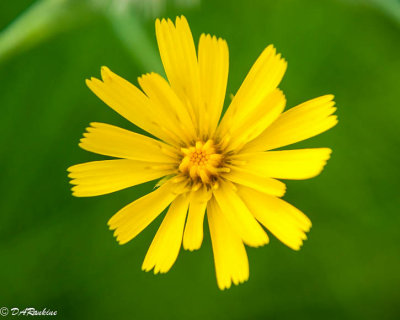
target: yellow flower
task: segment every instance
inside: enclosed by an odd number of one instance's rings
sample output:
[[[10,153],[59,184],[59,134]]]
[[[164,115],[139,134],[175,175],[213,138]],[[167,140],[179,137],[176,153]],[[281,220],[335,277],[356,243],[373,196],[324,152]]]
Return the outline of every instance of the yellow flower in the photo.
[[[197,54],[190,29],[184,16],[176,18],[175,24],[170,20],[156,20],[156,35],[161,57],[168,80],[155,73],[146,74],[137,79],[142,91],[104,66],[101,70],[102,80],[93,78],[86,83],[97,96],[118,113],[153,136],[149,137],[107,124],[92,122],[79,146],[88,151],[116,158],[112,160],[97,161],[75,165],[69,168],[73,195],[80,197],[102,195],[160,178],[154,191],[124,207],[107,222],[120,244],[127,243],[149,225],[164,209],[169,208],[146,255],[142,269],[148,271],[154,268],[154,273],[165,273],[171,268],[177,257],[181,246],[190,251],[199,249],[202,243],[204,218],[206,213],[211,236],[218,287],[224,289],[247,280],[249,276],[248,260],[244,244],[255,247],[267,244],[269,239],[262,225],[287,246],[298,251],[311,226],[310,220],[300,211],[280,198],[285,194],[285,184],[276,179],[306,179],[319,175],[332,150],[325,148],[271,151],[315,136],[333,127],[337,122],[332,94],[316,98],[283,112],[286,102],[283,92],[277,88],[285,72],[287,64],[271,44],[263,51],[249,72],[221,120],[228,75],[228,47],[224,40],[204,34],[200,37]]]

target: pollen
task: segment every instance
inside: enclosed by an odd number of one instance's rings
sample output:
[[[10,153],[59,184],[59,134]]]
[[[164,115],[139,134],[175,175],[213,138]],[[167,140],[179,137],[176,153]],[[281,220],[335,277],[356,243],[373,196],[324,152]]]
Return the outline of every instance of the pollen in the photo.
[[[224,168],[223,163],[223,155],[219,153],[212,139],[206,142],[198,141],[192,146],[188,148],[183,148],[181,149],[183,156],[182,160],[179,166],[179,171],[185,176],[191,180],[194,186],[205,184],[209,186],[214,186],[220,173],[229,170],[228,168]]]

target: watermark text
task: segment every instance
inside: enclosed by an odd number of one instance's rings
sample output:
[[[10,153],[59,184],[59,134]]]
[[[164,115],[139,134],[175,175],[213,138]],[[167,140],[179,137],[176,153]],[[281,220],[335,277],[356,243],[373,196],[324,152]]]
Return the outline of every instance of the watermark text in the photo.
[[[45,308],[41,310],[38,310],[32,307],[30,307],[22,309],[15,307],[9,309],[9,308],[5,307],[1,307],[0,310],[0,315],[3,316],[8,316],[6,315],[15,316],[56,316],[57,314],[57,310],[52,310]]]

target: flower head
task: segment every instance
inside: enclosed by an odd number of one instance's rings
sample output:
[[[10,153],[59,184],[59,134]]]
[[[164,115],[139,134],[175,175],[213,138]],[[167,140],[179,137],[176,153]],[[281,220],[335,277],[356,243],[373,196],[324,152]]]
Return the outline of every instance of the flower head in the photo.
[[[271,151],[309,138],[326,131],[337,123],[332,95],[326,95],[303,103],[283,113],[286,101],[282,91],[277,88],[286,70],[286,61],[269,45],[261,54],[249,72],[221,119],[228,76],[228,47],[223,39],[201,34],[197,54],[190,29],[184,16],[177,18],[175,24],[170,20],[156,20],[156,34],[161,57],[168,80],[155,73],[146,74],[138,79],[141,90],[105,67],[101,69],[102,80],[93,78],[86,83],[96,95],[119,114],[149,133],[152,137],[146,136],[103,123],[92,123],[79,144],[83,149],[118,159],[89,162],[68,168],[74,196],[94,196],[113,192],[159,178],[154,191],[125,206],[107,222],[121,245],[130,241],[167,208],[167,212],[148,250],[142,268],[147,271],[154,269],[155,273],[167,272],[176,260],[181,246],[190,251],[200,248],[203,238],[203,223],[206,214],[210,231],[218,286],[223,289],[248,280],[249,268],[245,245],[256,247],[267,244],[269,239],[262,225],[290,248],[298,251],[311,225],[310,220],[300,211],[280,198],[285,194],[285,184],[276,179],[306,179],[319,175],[332,150],[325,148]]]

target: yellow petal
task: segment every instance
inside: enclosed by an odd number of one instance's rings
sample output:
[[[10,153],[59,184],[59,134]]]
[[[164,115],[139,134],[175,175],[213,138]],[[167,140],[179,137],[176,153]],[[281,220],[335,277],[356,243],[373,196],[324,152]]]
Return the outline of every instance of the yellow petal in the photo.
[[[207,209],[207,214],[212,244],[217,282],[220,289],[230,288],[232,282],[236,285],[248,280],[249,274],[249,265],[246,251],[240,236],[234,231],[216,203],[215,199],[212,199],[209,203]]]
[[[174,166],[160,166],[160,164],[122,159],[115,160],[93,161],[72,166],[67,170],[71,173],[68,176],[73,179],[69,182],[75,186],[71,188],[74,196],[80,197],[95,196],[109,193],[133,186],[162,177],[174,172]]]
[[[169,132],[171,136],[174,135],[174,139],[185,144],[189,144],[195,138],[196,134],[194,127],[194,124],[186,108],[165,79],[156,73],[149,73],[141,76],[138,81],[142,89],[149,98],[153,105],[154,112],[160,120],[159,123],[165,126],[165,130]]]
[[[167,163],[176,163],[177,156],[175,153],[175,149],[161,142],[146,136],[141,135],[112,125],[101,123],[91,123],[91,127],[87,127],[87,132],[81,140],[80,147],[88,151],[108,156],[144,161]]]
[[[320,173],[330,157],[331,149],[327,148],[317,148],[313,149],[303,149],[247,153],[240,154],[234,158],[245,162],[243,168],[261,176],[270,177],[280,179],[306,179],[314,177]]]
[[[295,250],[299,250],[304,240],[307,239],[305,232],[308,232],[311,226],[311,221],[299,210],[281,199],[244,187],[238,187],[238,193],[257,220],[261,223],[284,244]]]
[[[182,241],[182,238],[185,221],[188,208],[188,197],[185,195],[179,195],[172,203],[167,213],[154,238],[144,260],[142,267],[143,270],[148,271],[154,268],[154,274],[168,272],[176,260],[178,256]]]
[[[250,171],[234,167],[236,168],[231,168],[231,172],[227,173],[222,176],[232,182],[252,188],[262,192],[281,197],[283,196],[286,190],[285,184],[278,180],[273,179],[269,177],[261,176],[256,174],[257,172]]]
[[[175,185],[167,182],[154,191],[136,200],[119,211],[110,219],[108,223],[111,230],[115,229],[114,236],[116,235],[118,243],[123,244],[131,240],[151,223],[178,195],[178,191],[174,189]]]
[[[106,67],[102,67],[101,72],[103,81],[95,78],[86,81],[86,83],[91,90],[104,102],[116,112],[144,130],[165,141],[171,143],[176,143],[167,133],[162,131],[162,126],[155,122],[155,118],[151,104],[146,96],[135,86],[126,80],[118,76]]]
[[[207,191],[208,190],[204,187],[198,190],[191,193],[189,211],[184,233],[183,241],[183,245],[184,249],[192,251],[200,248],[203,238],[203,225],[205,212],[207,205],[207,203],[211,196],[211,192]]]
[[[252,67],[238,91],[234,97],[230,105],[221,122],[219,130],[220,136],[223,137],[233,123],[240,121],[255,109],[259,107],[260,103],[278,86],[286,70],[287,64],[285,60],[281,58],[280,54],[276,54],[275,48],[270,44],[262,53]]]
[[[261,134],[247,145],[243,149],[247,151],[262,151],[269,150],[289,145],[315,136],[329,129],[337,124],[337,117],[333,114],[336,109],[334,106],[333,95],[326,95],[305,102],[285,112]]]
[[[228,146],[226,151],[237,149],[241,149],[246,143],[252,140],[262,133],[272,122],[276,120],[283,110],[287,101],[281,90],[275,89],[268,95],[265,98],[260,104],[241,119],[238,118],[234,121],[224,137],[229,139]]]
[[[213,190],[213,194],[222,212],[225,217],[240,236],[245,244],[255,247],[261,246],[268,243],[269,239],[266,233],[254,218],[244,203],[237,194],[232,183],[228,182],[222,182],[217,190]]]
[[[199,118],[201,105],[200,100],[200,96],[199,73],[195,47],[189,26],[185,17],[181,16],[176,18],[175,26],[171,20],[157,19],[155,24],[157,40],[161,58],[165,71],[172,88],[186,106],[189,113],[197,123]]]
[[[229,53],[226,41],[218,37],[218,39],[214,36],[202,34],[199,41],[198,55],[198,59],[200,78],[201,91],[205,108],[205,116],[204,125],[208,127],[204,130],[212,135],[216,128],[220,118],[225,98],[229,66]]]

